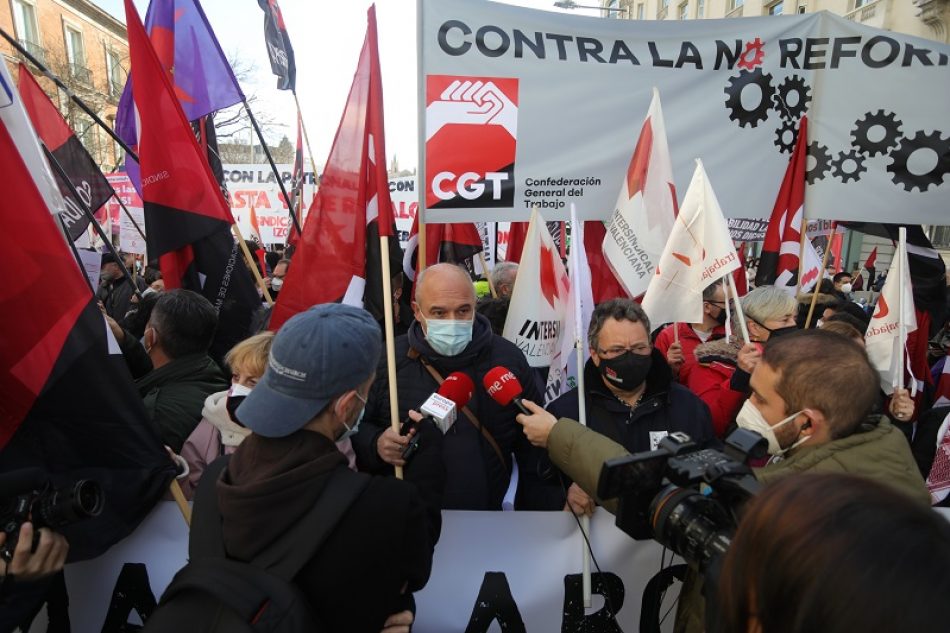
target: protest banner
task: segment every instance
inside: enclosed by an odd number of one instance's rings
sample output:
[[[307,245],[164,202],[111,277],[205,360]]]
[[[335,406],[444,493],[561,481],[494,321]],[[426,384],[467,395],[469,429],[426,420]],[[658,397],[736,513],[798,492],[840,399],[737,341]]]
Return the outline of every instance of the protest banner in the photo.
[[[651,541],[635,541],[614,526],[614,517],[600,508],[591,518],[591,542],[601,571],[592,573],[594,609],[587,615],[581,603],[581,536],[571,515],[561,512],[486,512],[444,511],[441,537],[435,553],[432,574],[424,590],[415,595],[417,610],[416,633],[436,633],[465,630],[472,620],[487,626],[495,619],[503,630],[549,631],[579,631],[606,618],[603,609],[608,603],[616,612],[622,630],[637,630],[642,592],[648,580],[659,569],[661,546]],[[72,630],[117,633],[129,623],[140,626],[142,617],[147,617],[176,572],[186,563],[188,531],[174,502],[160,502],[136,532],[96,559],[67,566],[66,574]],[[42,613],[32,631],[42,631]],[[670,602],[677,592],[670,591]]]
[[[224,182],[228,189],[230,207],[235,220],[244,235],[251,235],[250,210],[252,206],[255,210],[261,230],[261,236],[265,244],[284,244],[289,236],[291,221],[287,205],[273,172],[268,164],[222,164]],[[305,222],[305,217],[316,190],[316,181],[312,169],[305,169],[303,179],[303,200],[301,208],[301,220]],[[277,167],[288,188],[291,184],[293,164],[282,164]]]
[[[572,201],[582,219],[608,219],[655,86],[662,96],[675,184],[684,190],[696,158],[703,160],[727,217],[765,218],[770,211],[797,135],[797,122],[807,112],[811,117],[809,152],[811,158],[806,197],[809,218],[882,220],[901,208],[906,222],[934,224],[945,218],[950,164],[947,160],[948,132],[944,104],[950,102],[950,45],[876,29],[824,12],[788,16],[714,20],[604,20],[467,0],[422,0],[419,32],[420,80],[420,166],[424,170],[425,222],[526,220],[536,204],[549,220],[565,220]]]
[[[123,213],[117,197],[126,207],[139,227],[145,227],[144,213],[142,200],[127,174],[123,171],[105,176],[115,191],[116,197],[110,198],[104,206],[114,228],[118,226],[119,248],[125,253],[146,254],[146,246],[145,241],[127,215]]]

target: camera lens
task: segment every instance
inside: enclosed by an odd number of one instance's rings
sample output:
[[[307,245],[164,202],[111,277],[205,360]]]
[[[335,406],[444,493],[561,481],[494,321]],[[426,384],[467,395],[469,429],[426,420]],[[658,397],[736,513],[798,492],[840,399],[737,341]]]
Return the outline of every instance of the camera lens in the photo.
[[[80,480],[68,488],[52,490],[41,494],[34,505],[33,512],[35,522],[38,527],[46,526],[54,528],[63,527],[82,519],[97,516],[101,512],[104,502],[104,496],[101,486],[93,480]]]
[[[730,519],[720,504],[696,490],[669,485],[655,497],[650,507],[654,536],[656,540],[687,560],[697,562],[702,570],[711,558],[725,553],[730,543]]]

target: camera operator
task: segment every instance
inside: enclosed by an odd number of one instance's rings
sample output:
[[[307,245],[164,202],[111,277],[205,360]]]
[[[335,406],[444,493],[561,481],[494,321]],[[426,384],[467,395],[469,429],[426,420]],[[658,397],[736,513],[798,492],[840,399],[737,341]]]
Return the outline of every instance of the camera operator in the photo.
[[[34,550],[34,527],[32,523],[26,522],[21,525],[16,543],[11,556],[0,556],[0,631],[10,630],[24,622],[29,622],[49,589],[52,576],[63,569],[69,546],[64,536],[45,527],[38,530],[38,542]],[[0,548],[6,548],[7,535],[0,530]]]
[[[763,484],[800,472],[848,473],[879,481],[927,508],[931,500],[902,433],[883,418],[876,420],[868,418],[877,397],[877,375],[861,346],[838,335],[820,330],[805,330],[786,335],[767,346],[750,379],[752,394],[736,418],[740,427],[757,432],[768,441],[769,463],[754,473]],[[558,420],[533,403],[525,403],[534,414],[517,416],[530,442],[547,448],[552,461],[589,494],[595,495],[603,462],[628,453],[621,445],[568,419]],[[676,631],[703,630],[701,584],[687,578],[679,604]],[[599,500],[609,511],[616,512],[616,500]]]

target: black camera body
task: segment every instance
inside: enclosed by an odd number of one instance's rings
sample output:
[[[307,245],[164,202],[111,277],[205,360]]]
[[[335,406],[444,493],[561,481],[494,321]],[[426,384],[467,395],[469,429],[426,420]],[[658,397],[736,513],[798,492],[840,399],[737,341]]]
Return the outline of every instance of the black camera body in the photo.
[[[636,540],[654,539],[703,570],[727,550],[738,523],[738,513],[742,505],[759,491],[760,485],[748,464],[749,459],[765,456],[768,442],[755,432],[739,429],[726,438],[724,450],[702,449],[685,434],[673,433],[661,440],[657,450],[628,455],[604,462],[598,484],[598,496],[603,499],[620,498],[616,525]]]
[[[0,475],[0,528],[6,535],[6,542],[0,550],[0,556],[7,560],[11,559],[23,523],[29,521],[35,527],[33,550],[38,542],[40,528],[46,527],[57,531],[81,520],[100,515],[104,504],[104,494],[100,485],[95,481],[88,479],[81,479],[60,488],[55,488],[42,470],[33,468],[14,471]]]

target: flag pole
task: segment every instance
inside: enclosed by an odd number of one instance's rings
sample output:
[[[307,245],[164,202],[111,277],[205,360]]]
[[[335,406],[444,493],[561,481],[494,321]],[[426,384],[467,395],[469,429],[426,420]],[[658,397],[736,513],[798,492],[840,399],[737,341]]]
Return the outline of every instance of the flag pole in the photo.
[[[896,389],[905,389],[904,375],[905,367],[905,349],[907,332],[904,318],[905,304],[904,306],[906,288],[905,283],[906,272],[904,268],[906,260],[906,227],[902,226],[899,229],[898,252],[898,302],[898,336],[896,372],[895,378],[897,382]]]
[[[73,241],[70,237],[69,232],[60,214],[56,214],[65,239],[71,250],[78,266],[83,274],[83,278],[86,280],[87,284],[90,289],[93,296],[95,297],[96,293],[96,289],[93,287],[92,282],[86,273],[85,275],[85,267],[80,255]]]
[[[400,425],[398,415],[398,397],[394,334],[391,272],[389,258],[389,236],[380,235],[381,267],[383,286],[384,319],[389,393],[390,417],[390,424],[393,431],[398,434],[400,430]],[[394,466],[395,476],[399,479],[403,479],[403,468],[399,466]]]
[[[488,270],[487,263],[486,259],[484,255],[484,251],[479,251],[479,257],[480,263],[486,279],[488,283],[490,292],[492,298],[497,298],[498,296],[497,291],[495,287],[491,278],[490,271]]]
[[[823,279],[824,273],[830,253],[830,246],[836,230],[836,222],[833,221],[826,246],[823,254],[821,266],[818,274],[819,278],[816,284],[811,300],[804,327],[807,330],[810,326],[811,322],[817,303],[821,280]],[[801,270],[804,264],[804,257],[800,255],[799,264],[799,284],[801,284],[802,275]]]
[[[729,287],[731,291],[729,294],[731,295],[736,312],[736,317],[739,322],[740,331],[746,344],[750,343],[750,338],[745,318],[735,285],[735,281],[731,273],[726,276],[726,283]]]
[[[169,486],[169,489],[175,502],[179,509],[187,525],[190,527],[192,520],[192,510],[187,501],[180,485],[177,479],[173,479]]]
[[[297,108],[298,116],[303,134],[305,144],[306,144],[308,153],[310,154],[311,166],[316,177],[316,166],[315,157],[310,144],[307,130],[302,115],[302,111],[298,97],[294,89],[293,94]]]
[[[120,147],[138,163],[137,154],[97,115],[95,111],[69,89],[61,79],[54,74],[15,39],[7,33],[4,29],[0,28],[0,35],[15,49],[47,78],[52,81],[98,125],[105,130]]]
[[[420,272],[426,268],[426,230],[425,215],[427,183],[426,178],[426,116],[425,112],[426,94],[423,37],[424,21],[423,0],[416,0],[416,36],[417,77],[421,78],[417,83],[417,102],[418,152],[417,156],[418,170],[418,177],[422,185],[419,189],[419,199],[417,209],[418,228],[417,239],[417,268]]]
[[[253,259],[237,223],[232,223],[232,229],[237,239],[239,246],[243,253],[246,261],[262,292],[265,300],[268,306],[273,306],[273,300],[264,282],[256,262]]]
[[[275,163],[263,134],[253,113],[250,108],[246,98],[243,98],[242,102],[253,128],[261,142],[263,151],[274,174],[284,199],[288,204],[288,210],[290,213],[291,219],[299,235],[302,236],[302,228],[296,213],[294,212],[290,197]]]
[[[576,277],[570,281],[574,296],[574,349],[577,356],[577,421],[587,427],[587,395],[584,384],[584,346],[586,342],[582,340],[584,328],[580,289],[577,285],[576,280],[580,273],[580,259],[577,252],[577,244],[572,241],[570,254],[571,260],[571,269]],[[581,594],[584,600],[584,608],[589,610],[591,602],[590,551],[587,546],[590,541],[590,517],[585,515],[580,518],[581,532],[583,533],[581,566]],[[578,234],[577,227],[577,210],[572,202],[571,207],[571,234],[576,238]],[[564,232],[561,231],[561,242],[564,243]]]
[[[41,144],[48,162],[54,171],[65,184],[74,198],[79,202],[79,206],[89,220],[94,229],[108,250],[112,255],[123,274],[126,281],[130,286],[134,294],[138,297],[139,301],[143,301],[143,295],[136,285],[118,252],[97,221],[88,205],[80,196],[74,185],[68,178],[64,169],[60,163],[45,145]]]
[[[112,192],[112,197],[115,198],[122,210],[124,211],[126,216],[130,221],[143,240],[147,239],[144,232],[121,199],[110,183],[109,182],[110,189]]]

